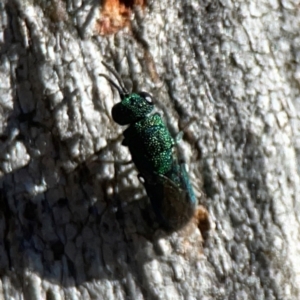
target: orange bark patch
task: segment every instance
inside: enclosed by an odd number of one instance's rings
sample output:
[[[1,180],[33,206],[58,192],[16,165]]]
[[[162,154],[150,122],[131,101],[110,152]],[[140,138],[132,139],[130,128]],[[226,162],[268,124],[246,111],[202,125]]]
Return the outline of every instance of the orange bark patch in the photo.
[[[97,22],[96,29],[100,35],[107,35],[115,33],[125,27],[130,27],[130,19],[132,14],[132,10],[134,6],[139,6],[143,9],[146,4],[146,0],[104,0],[103,2],[100,19]]]

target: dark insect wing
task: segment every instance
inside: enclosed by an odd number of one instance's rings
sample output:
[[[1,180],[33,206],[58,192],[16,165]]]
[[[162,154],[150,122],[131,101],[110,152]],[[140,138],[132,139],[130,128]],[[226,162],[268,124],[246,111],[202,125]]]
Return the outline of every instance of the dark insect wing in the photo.
[[[197,200],[193,191],[184,163],[178,164],[179,163],[174,163],[171,171],[164,175],[154,174],[143,176],[144,185],[156,215],[160,222],[168,229],[175,230],[184,226],[194,215],[197,203]]]

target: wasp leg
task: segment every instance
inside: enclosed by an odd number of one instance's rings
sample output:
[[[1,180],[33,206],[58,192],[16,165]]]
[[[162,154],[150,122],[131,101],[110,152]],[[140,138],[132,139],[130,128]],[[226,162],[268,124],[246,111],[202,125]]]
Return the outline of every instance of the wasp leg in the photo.
[[[175,139],[175,144],[178,144],[182,141],[183,135],[184,134],[183,131],[181,131],[176,135],[174,141]]]

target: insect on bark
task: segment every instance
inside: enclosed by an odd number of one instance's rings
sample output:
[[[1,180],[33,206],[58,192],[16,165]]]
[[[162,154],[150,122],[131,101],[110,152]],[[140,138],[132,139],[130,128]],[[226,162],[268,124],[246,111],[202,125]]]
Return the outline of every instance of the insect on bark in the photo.
[[[179,160],[176,148],[176,144],[162,118],[158,113],[154,113],[154,104],[152,96],[148,93],[144,92],[129,92],[125,87],[123,82],[117,72],[110,66],[104,62],[101,63],[113,74],[117,81],[117,83],[112,80],[108,75],[102,74],[98,75],[107,79],[110,84],[118,91],[121,101],[113,106],[112,111],[113,120],[120,125],[129,125],[123,132],[124,139],[122,145],[128,147],[135,165],[139,173],[139,177],[144,186],[158,220],[164,228],[171,230],[175,230],[180,228],[186,224],[193,216],[197,205],[197,201],[186,170],[183,162]]]

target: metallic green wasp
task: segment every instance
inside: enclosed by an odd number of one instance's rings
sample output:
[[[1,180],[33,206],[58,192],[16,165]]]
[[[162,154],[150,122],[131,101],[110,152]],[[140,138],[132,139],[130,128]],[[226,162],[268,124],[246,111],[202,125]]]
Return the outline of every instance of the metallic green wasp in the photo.
[[[150,199],[153,209],[160,223],[167,229],[177,229],[185,225],[191,218],[195,211],[197,202],[186,170],[183,162],[180,162],[176,151],[176,144],[168,129],[159,114],[153,112],[154,108],[154,104],[152,96],[148,93],[144,92],[128,92],[119,76],[112,67],[103,62],[102,63],[117,79],[118,85],[105,74],[98,74],[106,78],[112,86],[116,88],[122,101],[113,106],[112,111],[113,120],[120,125],[128,125],[128,128],[123,131],[124,138],[122,145],[127,146],[131,154],[133,162],[138,170],[140,181],[144,184],[147,194]]]

